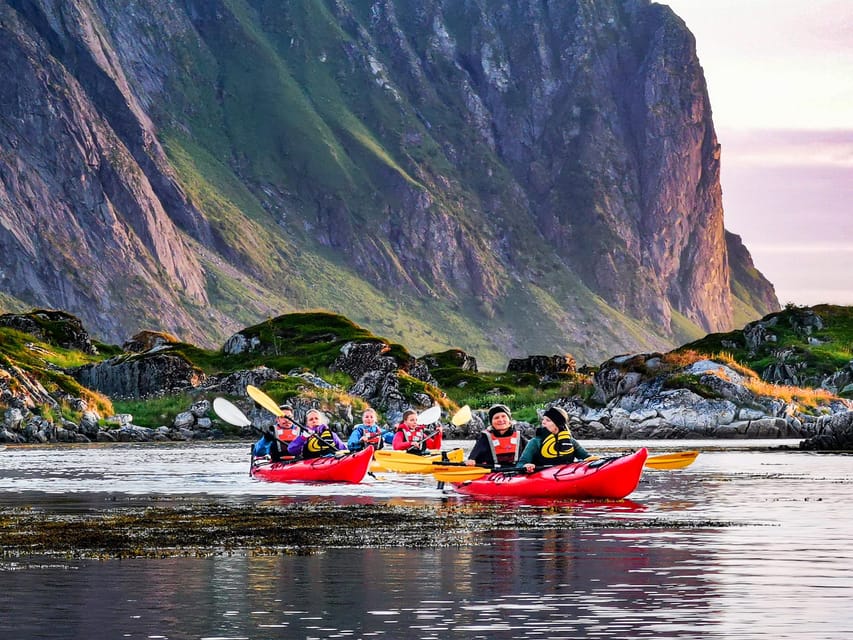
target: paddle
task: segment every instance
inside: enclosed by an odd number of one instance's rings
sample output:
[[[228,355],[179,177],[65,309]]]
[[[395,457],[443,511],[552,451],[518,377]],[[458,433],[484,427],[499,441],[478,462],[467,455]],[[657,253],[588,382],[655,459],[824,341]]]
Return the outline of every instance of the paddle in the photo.
[[[659,470],[669,470],[685,468],[694,462],[699,455],[699,451],[695,450],[685,451],[668,454],[664,454],[648,457],[645,463],[645,467]]]
[[[451,421],[454,425],[458,427],[466,424],[471,421],[472,417],[472,413],[470,408],[467,404],[462,407],[455,413],[451,419]]]
[[[241,427],[252,426],[251,422],[242,412],[239,408],[224,398],[218,397],[213,400],[213,408],[215,413],[226,422],[235,426]],[[254,443],[250,450],[250,476],[254,465]]]
[[[215,413],[226,422],[235,426],[241,427],[252,426],[251,421],[243,414],[241,410],[232,403],[221,397],[216,397],[213,402],[213,408]]]
[[[441,412],[442,410],[440,405],[434,405],[417,415],[417,424],[422,426],[435,423],[441,416]]]
[[[469,405],[466,404],[462,407],[451,417],[451,423],[458,427],[470,422],[472,418],[472,413]],[[438,483],[437,488],[440,490],[444,488],[445,480],[442,479],[436,476]],[[443,458],[448,457],[444,453]],[[465,463],[457,463],[461,465]]]

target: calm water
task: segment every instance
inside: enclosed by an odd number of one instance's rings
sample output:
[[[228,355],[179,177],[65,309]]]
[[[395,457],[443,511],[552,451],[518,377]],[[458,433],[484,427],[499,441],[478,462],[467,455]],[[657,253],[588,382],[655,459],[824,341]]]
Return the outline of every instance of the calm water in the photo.
[[[197,559],[79,561],[36,558],[0,560],[0,638],[426,638],[762,638],[837,639],[853,637],[853,521],[848,513],[853,495],[853,456],[733,449],[766,443],[666,442],[666,448],[704,450],[692,467],[678,471],[646,471],[637,491],[622,504],[558,504],[546,510],[551,518],[588,522],[583,528],[540,532],[498,531],[484,544],[454,549],[334,549],[309,557],[253,557],[246,555]],[[446,498],[429,478],[388,474],[358,486],[267,485],[248,478],[248,445],[223,445],[50,448],[10,448],[0,453],[0,504],[66,510],[99,508],[108,503],[146,502],[148,497],[193,496],[246,504],[282,499],[325,499],[444,505]],[[586,442],[588,450],[605,453],[640,443]],[[627,520],[622,528],[596,528],[598,521]],[[664,525],[650,529],[642,525],[653,520]],[[519,509],[542,509],[523,505],[507,505]],[[662,452],[662,442],[648,443]]]

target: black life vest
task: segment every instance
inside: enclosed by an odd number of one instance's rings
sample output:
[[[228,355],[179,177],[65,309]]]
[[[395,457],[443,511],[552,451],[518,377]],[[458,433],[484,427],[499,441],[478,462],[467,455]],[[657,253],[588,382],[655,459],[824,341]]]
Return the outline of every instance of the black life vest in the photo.
[[[549,433],[543,438],[541,447],[538,456],[537,466],[551,466],[561,464],[567,464],[573,462],[575,458],[575,452],[573,439],[570,431],[566,430],[561,430],[557,434]]]

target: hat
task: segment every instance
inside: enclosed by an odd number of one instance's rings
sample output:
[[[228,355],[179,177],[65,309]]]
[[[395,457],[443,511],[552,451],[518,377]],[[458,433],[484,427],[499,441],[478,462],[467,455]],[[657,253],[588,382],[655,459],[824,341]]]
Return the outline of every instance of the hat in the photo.
[[[285,410],[293,411],[293,407],[289,404],[282,404],[277,407],[282,411],[287,411]]]
[[[547,417],[552,420],[557,427],[561,430],[567,428],[568,418],[568,414],[562,408],[556,407],[551,407],[543,413],[543,417]]]
[[[507,415],[511,420],[511,412],[509,408],[505,405],[501,404],[495,404],[488,410],[488,414],[489,422],[490,423],[495,415],[499,413],[503,413]]]

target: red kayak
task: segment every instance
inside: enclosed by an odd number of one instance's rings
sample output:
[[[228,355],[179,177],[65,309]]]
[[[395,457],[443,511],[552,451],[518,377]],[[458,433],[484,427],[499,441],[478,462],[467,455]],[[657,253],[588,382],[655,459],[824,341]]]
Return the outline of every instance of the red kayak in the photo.
[[[606,458],[550,467],[529,474],[516,472],[494,472],[477,479],[454,485],[456,490],[465,494],[484,497],[558,498],[584,498],[621,499],[633,492],[639,482],[648,453],[646,447],[621,457]]]
[[[259,465],[252,468],[252,476],[259,479],[274,482],[336,482],[359,483],[363,480],[371,463],[374,449],[371,445],[358,452],[345,454],[339,457],[329,456],[291,462],[279,462]]]

